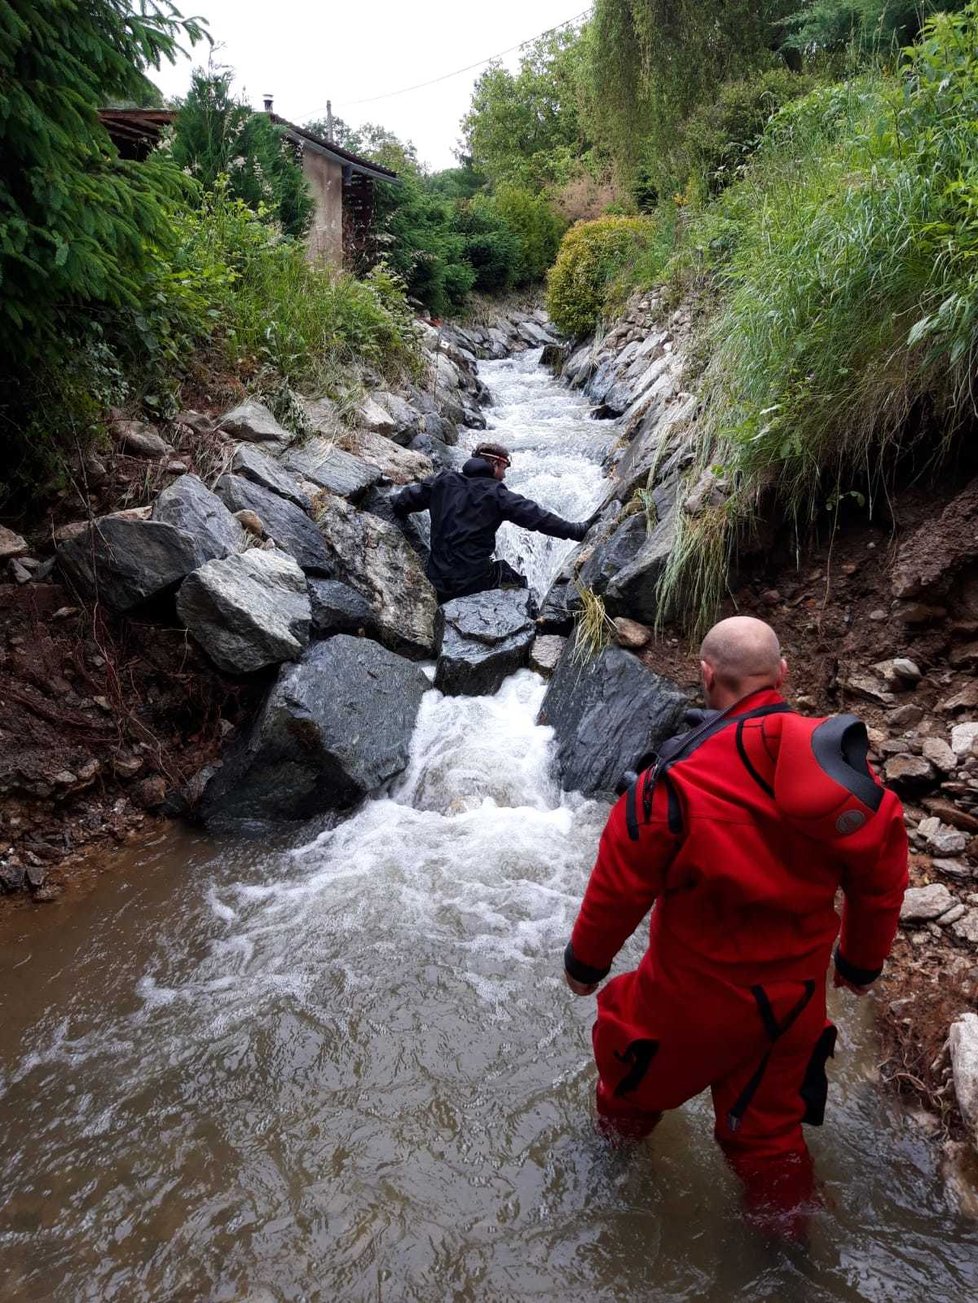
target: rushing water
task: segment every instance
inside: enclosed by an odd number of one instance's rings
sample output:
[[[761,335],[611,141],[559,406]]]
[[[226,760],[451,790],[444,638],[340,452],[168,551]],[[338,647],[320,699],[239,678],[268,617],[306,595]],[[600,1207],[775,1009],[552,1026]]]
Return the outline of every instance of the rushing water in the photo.
[[[978,1279],[978,1234],[946,1205],[931,1149],[881,1096],[871,1070],[875,1048],[863,1005],[837,1001],[841,1033],[827,1128],[812,1137],[827,1199],[809,1251],[766,1246],[742,1224],[735,1184],[711,1142],[708,1100],[668,1116],[650,1143],[627,1155],[606,1150],[589,1123],[591,1000],[574,1000],[562,985],[560,958],[607,808],[558,790],[549,775],[550,731],[534,724],[544,684],[524,670],[489,699],[424,698],[408,770],[392,791],[331,832],[311,828],[278,846],[251,841],[216,845],[199,835],[171,830],[52,925],[51,913],[21,914],[0,938],[6,997],[0,1041],[0,1299],[33,1300],[440,1301],[485,1300],[954,1300],[973,1297]],[[613,429],[587,420],[581,399],[557,387],[530,357],[483,367],[496,399],[491,424],[517,452],[509,483],[572,519],[586,515],[601,494],[599,462]],[[511,532],[503,544],[541,592],[569,545]]]

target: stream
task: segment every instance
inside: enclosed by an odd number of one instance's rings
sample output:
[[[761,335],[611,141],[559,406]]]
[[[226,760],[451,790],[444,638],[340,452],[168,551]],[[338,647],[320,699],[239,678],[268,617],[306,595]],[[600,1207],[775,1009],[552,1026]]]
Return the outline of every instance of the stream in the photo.
[[[424,697],[408,768],[392,788],[332,831],[313,824],[274,839],[215,841],[196,831],[168,826],[84,898],[8,916],[0,935],[5,997],[0,1020],[0,1299],[348,1303],[672,1300],[962,1300],[978,1292],[978,1227],[951,1211],[938,1173],[936,1150],[878,1088],[871,1003],[829,993],[840,1033],[825,1128],[808,1132],[826,1198],[808,1249],[765,1243],[742,1222],[737,1186],[714,1144],[707,1096],[667,1116],[651,1141],[631,1152],[609,1150],[591,1128],[593,1000],[573,998],[562,983],[561,958],[608,807],[559,790],[550,775],[551,731],[534,723],[546,685],[531,671],[519,671],[491,698]],[[487,436],[508,443],[515,457],[506,483],[572,520],[586,517],[602,495],[601,461],[617,429],[587,418],[587,403],[537,366],[539,351],[480,367],[494,397]],[[539,597],[573,544],[503,527],[499,551],[525,571]],[[618,971],[641,956],[639,935],[618,960]]]

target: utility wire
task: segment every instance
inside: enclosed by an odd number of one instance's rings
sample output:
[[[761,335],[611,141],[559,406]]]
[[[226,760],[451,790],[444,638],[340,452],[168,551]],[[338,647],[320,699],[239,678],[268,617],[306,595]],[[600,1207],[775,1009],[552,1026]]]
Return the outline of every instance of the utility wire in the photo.
[[[341,103],[338,107],[345,109],[372,103],[406,94],[441,82],[475,69],[515,51],[532,42],[554,33],[588,15],[592,11],[588,9],[562,22],[501,52],[487,57],[472,64],[424,82],[394,91],[356,101]],[[300,115],[308,119],[323,111],[321,108]]]

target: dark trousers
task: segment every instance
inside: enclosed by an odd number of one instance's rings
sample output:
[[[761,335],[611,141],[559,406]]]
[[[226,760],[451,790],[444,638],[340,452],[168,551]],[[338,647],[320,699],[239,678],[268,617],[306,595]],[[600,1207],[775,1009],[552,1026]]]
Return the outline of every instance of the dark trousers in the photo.
[[[517,589],[525,589],[528,585],[527,578],[504,560],[494,560],[483,575],[461,588],[449,593],[436,590],[439,604],[443,604],[459,597],[467,596],[498,588]]]

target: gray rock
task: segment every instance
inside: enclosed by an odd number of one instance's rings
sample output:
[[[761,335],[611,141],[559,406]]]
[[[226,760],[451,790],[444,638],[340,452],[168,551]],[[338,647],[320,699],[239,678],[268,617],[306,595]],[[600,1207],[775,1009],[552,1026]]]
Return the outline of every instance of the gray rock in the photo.
[[[930,852],[939,856],[953,857],[962,854],[967,848],[969,839],[966,833],[938,821],[938,826],[927,835],[927,847]]]
[[[163,522],[183,531],[196,541],[200,563],[229,556],[243,550],[247,541],[247,533],[218,496],[211,492],[196,475],[187,474],[180,477],[162,491],[154,503],[152,519]]]
[[[966,1012],[951,1024],[948,1040],[954,1089],[961,1116],[967,1127],[972,1145],[978,1148],[978,1014]]]
[[[951,731],[951,746],[956,756],[962,757],[969,755],[975,742],[978,738],[978,722],[963,722],[953,727]]]
[[[173,587],[207,559],[196,539],[184,531],[161,521],[109,516],[96,521],[58,545],[58,562],[63,574],[85,595],[98,598],[116,611],[124,612]]]
[[[638,512],[628,517],[618,526],[607,540],[598,543],[580,570],[579,577],[581,584],[599,594],[603,594],[612,579],[636,560],[649,535],[647,518],[644,512]]]
[[[356,417],[357,424],[365,429],[382,436],[391,437],[395,432],[396,424],[389,412],[372,397],[368,396],[362,402],[357,410]]]
[[[164,440],[153,425],[134,420],[117,420],[110,425],[110,432],[125,452],[131,455],[151,459],[159,459],[173,454],[174,448]]]
[[[972,946],[978,946],[978,908],[972,908],[961,918],[951,925],[951,929],[956,937],[960,940],[968,943]]]
[[[321,536],[314,523],[301,509],[272,492],[238,475],[225,474],[217,481],[216,492],[231,512],[253,511],[260,519],[268,536],[281,548],[292,555],[305,572],[331,576],[332,571],[329,558]]]
[[[886,784],[902,795],[914,795],[928,790],[935,786],[937,779],[933,766],[925,758],[902,753],[887,761],[884,770]]]
[[[340,448],[331,439],[315,436],[300,447],[291,449],[284,458],[284,464],[291,470],[330,492],[352,500],[357,499],[383,477],[379,468]]]
[[[608,613],[627,615],[645,623],[654,624],[658,613],[657,589],[675,543],[677,511],[674,505],[666,516],[650,531],[635,557],[611,578],[605,590],[605,601]]]
[[[378,470],[385,479],[394,484],[406,484],[430,475],[434,468],[431,462],[426,456],[399,446],[389,439],[368,430],[348,431],[343,437],[343,445],[347,451]]]
[[[346,810],[388,781],[406,767],[411,736],[421,699],[430,684],[421,668],[372,641],[341,634],[311,646],[299,664],[284,666],[248,736],[232,749],[220,771],[207,786],[201,805],[201,814],[208,822],[301,819],[332,810]]]
[[[29,549],[26,541],[23,537],[0,525],[0,560],[12,559],[26,554]]]
[[[931,736],[924,739],[921,749],[923,757],[928,760],[939,770],[943,773],[952,773],[957,766],[958,758],[948,743],[939,738]]]
[[[361,629],[369,636],[376,637],[379,632],[373,608],[363,595],[347,584],[338,581],[310,578],[307,583],[311,606],[313,636],[322,638],[338,633],[356,633]]]
[[[569,640],[543,702],[539,721],[554,726],[558,772],[564,788],[611,799],[625,771],[638,768],[642,758],[680,730],[689,701],[678,685],[649,671],[634,655],[618,647],[608,648],[583,666],[575,657],[576,636]]]
[[[455,599],[439,608],[435,627],[438,656],[434,686],[447,695],[489,695],[495,692],[506,677],[527,663],[531,645],[536,635],[536,627],[529,613],[527,590],[496,590]]]
[[[309,641],[311,612],[304,574],[292,557],[280,552],[253,549],[236,556],[209,562],[186,578],[177,597],[177,611],[181,620],[217,667],[229,673],[243,675],[299,656]]]
[[[437,440],[454,448],[458,442],[458,427],[437,413],[426,413],[422,421],[422,435],[428,435]],[[424,448],[413,449],[424,452]]]
[[[956,899],[945,885],[940,883],[932,883],[926,886],[907,889],[900,911],[900,922],[906,924],[919,923],[938,918],[956,903]]]
[[[874,704],[885,705],[893,705],[896,699],[893,694],[880,679],[872,675],[859,673],[849,674],[845,682],[846,688],[857,696]]]
[[[415,654],[430,655],[434,646],[434,621],[437,605],[434,591],[424,572],[422,562],[399,528],[368,512],[359,512],[340,497],[327,494],[317,520],[328,559],[328,575],[351,585],[370,600],[383,641]]]
[[[302,488],[296,476],[290,473],[250,444],[241,444],[235,450],[231,465],[232,471],[289,501],[305,511],[310,509],[311,501]]]
[[[546,634],[535,637],[530,653],[530,667],[544,677],[550,677],[558,664],[566,644],[567,639],[558,635]]]
[[[967,913],[967,907],[963,904],[958,902],[934,921],[941,926],[945,927],[957,921]]]
[[[238,439],[250,442],[267,443],[283,447],[293,441],[294,435],[280,424],[265,405],[255,400],[248,400],[229,411],[222,418],[219,424],[220,429]]]
[[[467,455],[462,449],[450,445],[434,435],[424,432],[414,437],[408,445],[410,449],[429,458],[436,469],[460,469],[467,459]]]
[[[421,414],[417,411],[402,397],[391,392],[381,391],[374,395],[375,400],[388,414],[392,423],[392,429],[389,435],[396,443],[407,444],[418,434],[421,422]]]

